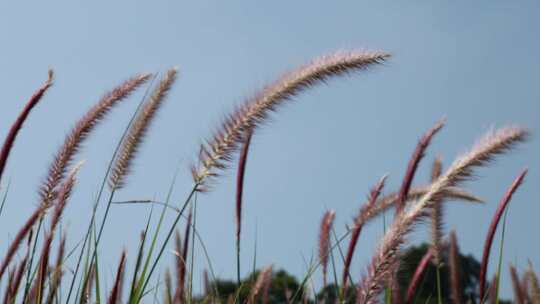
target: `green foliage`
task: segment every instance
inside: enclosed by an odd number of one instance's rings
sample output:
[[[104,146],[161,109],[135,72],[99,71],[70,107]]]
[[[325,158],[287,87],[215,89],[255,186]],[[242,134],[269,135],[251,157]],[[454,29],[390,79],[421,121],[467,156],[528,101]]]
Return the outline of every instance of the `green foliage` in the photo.
[[[218,292],[220,301],[226,302],[231,296],[233,299],[237,298],[239,303],[243,303],[247,300],[252,289],[260,272],[261,271],[256,271],[245,278],[241,280],[240,287],[235,281],[231,280],[217,279],[209,283],[213,285],[212,291],[214,288]],[[293,276],[284,270],[273,272],[268,297],[270,303],[287,303],[292,294],[300,287],[298,280]],[[194,300],[197,302],[202,302],[209,297],[214,297],[214,295],[207,295]]]
[[[461,268],[460,274],[461,276],[460,280],[462,285],[463,293],[463,303],[470,299],[476,299],[478,296],[478,287],[480,264],[473,256],[459,254],[459,261]],[[429,248],[429,244],[421,244],[423,245],[411,247],[404,252],[398,275],[398,280],[402,293],[406,292],[409,282],[413,276],[418,264]],[[419,303],[437,303],[437,267],[432,263],[429,264],[424,273],[422,281],[417,290],[415,300]],[[449,271],[447,263],[443,263],[440,268],[441,294],[444,303],[449,303],[450,299],[449,280]],[[445,252],[443,252],[443,259],[446,260]]]
[[[480,263],[471,255],[464,255],[459,252],[460,274],[460,279],[462,286],[462,303],[477,303]],[[428,243],[411,247],[404,251],[398,275],[398,281],[400,285],[400,289],[404,294],[417,266],[429,247]],[[415,303],[422,303],[437,304],[437,269],[435,265],[431,263],[426,269],[421,283],[417,290],[415,298]],[[441,295],[443,303],[450,303],[449,276],[449,270],[446,262],[440,267]],[[443,251],[443,259],[447,260],[446,251]],[[502,300],[498,303],[510,303],[512,302]]]

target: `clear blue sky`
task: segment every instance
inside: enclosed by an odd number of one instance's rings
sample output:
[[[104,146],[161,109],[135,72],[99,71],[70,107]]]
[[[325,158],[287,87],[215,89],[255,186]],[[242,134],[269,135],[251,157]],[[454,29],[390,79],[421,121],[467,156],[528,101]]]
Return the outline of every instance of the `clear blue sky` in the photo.
[[[446,229],[456,228],[462,251],[479,257],[489,221],[503,192],[522,168],[528,166],[531,172],[510,207],[504,258],[505,272],[510,261],[523,271],[529,259],[540,268],[540,246],[536,240],[540,191],[539,137],[540,92],[538,88],[540,8],[537,1],[391,1],[157,1],[4,1],[0,3],[0,72],[1,94],[0,129],[4,134],[31,93],[45,80],[48,66],[55,67],[56,83],[31,116],[17,142],[5,179],[12,182],[8,203],[0,221],[3,238],[2,249],[37,202],[37,190],[55,151],[72,125],[107,90],[137,71],[159,72],[171,66],[180,66],[180,78],[140,152],[127,188],[118,194],[119,199],[164,198],[176,168],[180,169],[173,200],[180,201],[191,187],[188,167],[198,152],[198,144],[214,130],[225,113],[269,80],[315,56],[338,49],[358,48],[390,51],[394,56],[389,62],[370,71],[317,88],[297,98],[297,102],[286,107],[254,136],[247,172],[244,221],[243,269],[248,271],[257,231],[259,267],[272,263],[299,276],[305,272],[304,256],[308,260],[315,249],[320,218],[327,207],[337,210],[336,230],[343,232],[364,199],[369,187],[383,174],[390,173],[389,190],[398,186],[408,159],[420,134],[444,115],[449,120],[446,128],[437,136],[415,182],[427,181],[430,161],[439,153],[447,165],[488,129],[514,123],[530,127],[535,135],[530,142],[486,169],[478,170],[478,180],[467,184],[467,188],[488,201],[485,206],[448,205]],[[87,161],[64,221],[73,247],[88,222],[90,207],[117,139],[140,98],[140,94],[118,108],[87,142],[80,158]],[[197,224],[219,277],[235,277],[234,235],[234,169],[221,179],[214,192],[199,196]],[[138,235],[143,226],[148,209],[140,206],[115,206],[103,245],[103,262],[111,275],[122,247],[128,247],[133,262]],[[382,221],[375,221],[363,232],[351,274],[359,278],[382,232]],[[206,266],[200,253],[195,260],[200,271]],[[425,228],[421,226],[414,239],[426,238]],[[510,295],[509,278],[506,274],[504,294]],[[496,266],[494,253],[490,275]]]

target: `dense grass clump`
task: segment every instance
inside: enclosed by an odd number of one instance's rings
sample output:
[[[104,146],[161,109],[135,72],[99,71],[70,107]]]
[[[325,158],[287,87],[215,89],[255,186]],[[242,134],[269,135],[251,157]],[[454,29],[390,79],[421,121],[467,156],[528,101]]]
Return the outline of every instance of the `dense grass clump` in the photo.
[[[339,236],[334,226],[335,212],[330,209],[323,214],[319,228],[318,258],[310,263],[305,276],[299,280],[271,265],[258,270],[253,267],[250,275],[242,278],[240,269],[243,195],[251,139],[268,120],[270,113],[279,111],[283,104],[291,102],[296,95],[338,76],[346,76],[380,65],[391,56],[385,52],[353,51],[336,52],[315,59],[282,75],[247,99],[228,115],[214,133],[196,151],[197,160],[191,167],[193,182],[188,186],[188,194],[178,208],[170,204],[170,193],[165,202],[149,201],[115,202],[115,194],[129,185],[132,163],[148,134],[151,124],[177,79],[177,68],[167,70],[148,92],[127,126],[113,154],[80,244],[68,244],[64,233],[58,242],[53,242],[73,190],[77,185],[77,173],[85,168],[81,162],[75,163],[82,144],[112,109],[153,77],[149,74],[135,75],[106,94],[77,121],[54,157],[39,191],[39,202],[0,256],[0,290],[4,303],[147,303],[160,294],[162,303],[381,303],[383,299],[387,303],[499,303],[500,261],[494,279],[488,282],[487,274],[494,237],[498,227],[505,214],[512,197],[524,182],[527,170],[521,171],[502,198],[487,233],[481,262],[461,254],[455,232],[447,235],[443,228],[445,207],[448,202],[459,201],[474,204],[484,203],[481,199],[462,188],[478,168],[487,166],[497,157],[510,151],[530,137],[527,128],[513,126],[501,128],[488,133],[466,153],[458,157],[444,171],[442,160],[437,157],[432,166],[430,183],[422,185],[415,185],[415,175],[432,141],[445,124],[444,119],[438,122],[421,136],[412,154],[398,189],[393,192],[385,189],[388,176],[382,177],[373,187],[345,232]],[[208,271],[203,272],[204,290],[198,293],[193,290],[194,239],[202,239],[197,230],[195,199],[199,193],[211,191],[221,175],[237,158],[238,164],[236,183],[236,252],[237,272],[235,281],[225,281],[215,277],[210,262]],[[152,227],[150,218],[142,226],[138,250],[129,256],[125,250],[119,253],[119,261],[107,290],[103,283],[105,273],[99,259],[101,252],[100,241],[107,228],[109,210],[119,203],[135,203],[162,206],[156,225]],[[394,209],[392,220],[360,279],[355,282],[351,267],[363,227],[389,209]],[[7,161],[18,134],[33,108],[40,102],[52,84],[52,71],[49,78],[31,97],[9,131],[0,152],[0,182]],[[511,265],[511,277],[516,303],[540,303],[540,283],[532,266],[522,275]],[[429,220],[430,242],[420,247],[407,247],[408,235]],[[158,266],[163,266],[163,256],[167,249],[175,253],[172,267],[162,274],[157,273]],[[311,278],[320,268],[322,275],[322,287],[313,286]],[[97,215],[98,203],[107,198],[101,219]],[[175,216],[169,227],[164,219],[168,212]],[[179,220],[186,217],[186,225],[181,229]],[[74,248],[68,255],[66,248]]]

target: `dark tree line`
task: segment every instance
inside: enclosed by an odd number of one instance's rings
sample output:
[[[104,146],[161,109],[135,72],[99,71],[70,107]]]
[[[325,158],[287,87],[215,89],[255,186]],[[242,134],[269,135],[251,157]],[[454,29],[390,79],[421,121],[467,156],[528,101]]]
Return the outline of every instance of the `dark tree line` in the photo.
[[[308,286],[301,287],[301,282],[284,270],[279,270],[272,273],[272,277],[268,294],[268,303],[301,303],[305,301],[302,294],[310,294],[309,303],[314,303],[313,294],[317,292],[316,303],[335,303],[339,296],[340,287],[332,283],[318,291],[308,290]],[[211,283],[209,296],[220,299],[223,303],[236,299],[238,303],[243,303],[248,299],[250,291],[254,285],[259,272],[257,271],[241,281],[240,287],[235,281],[218,279]],[[462,303],[478,303],[478,290],[480,263],[471,255],[464,255],[460,253],[459,257],[462,295]],[[403,253],[397,277],[400,291],[403,298],[417,266],[429,247],[426,243],[408,248]],[[437,285],[436,268],[435,264],[430,264],[426,270],[416,292],[414,303],[437,303]],[[444,303],[450,303],[449,272],[447,263],[443,263],[440,267],[439,271],[441,283],[441,295]],[[345,303],[354,303],[356,296],[355,288],[349,288],[345,296]],[[512,302],[506,301],[498,301],[502,304]],[[443,256],[444,261],[448,258]],[[294,301],[290,300],[295,296]],[[202,302],[206,301],[201,297]]]

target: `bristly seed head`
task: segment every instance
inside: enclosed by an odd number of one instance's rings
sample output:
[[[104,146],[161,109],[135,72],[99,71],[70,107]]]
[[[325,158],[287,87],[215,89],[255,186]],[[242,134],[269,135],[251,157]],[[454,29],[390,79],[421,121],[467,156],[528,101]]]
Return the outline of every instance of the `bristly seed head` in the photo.
[[[279,106],[303,91],[319,83],[323,83],[328,79],[335,76],[347,75],[351,72],[365,69],[372,65],[380,63],[389,58],[389,54],[381,52],[351,51],[347,52],[338,52],[318,58],[307,64],[284,75],[264,88],[246,101],[224,120],[220,128],[206,144],[201,145],[198,164],[192,167],[192,175],[198,191],[204,191],[208,189],[208,179],[218,176],[218,170],[224,170],[232,159],[232,155],[244,140],[248,130],[252,131],[259,125],[266,121],[270,113],[277,110]]]
[[[177,72],[176,68],[169,69],[163,78],[154,90],[148,101],[144,105],[130,127],[118,154],[109,179],[109,185],[111,189],[120,189],[124,184],[126,175],[129,171],[133,159],[147,131],[149,126],[157,111],[163,103],[167,94],[172,86],[176,78]]]
[[[126,98],[135,90],[149,79],[152,74],[141,74],[133,77],[124,82],[102,97],[99,102],[95,105],[79,120],[75,126],[66,137],[64,143],[55,156],[53,162],[49,168],[47,177],[40,190],[41,205],[48,207],[53,202],[56,197],[59,185],[64,178],[73,159],[84,141],[99,122],[103,120],[113,107]]]
[[[385,235],[378,250],[373,257],[367,272],[359,286],[357,303],[375,303],[377,297],[381,292],[384,283],[397,259],[396,253],[405,241],[405,237],[412,231],[414,224],[427,216],[426,210],[434,204],[444,198],[445,191],[451,187],[455,187],[472,176],[474,168],[484,166],[497,155],[505,153],[519,143],[527,139],[529,133],[525,128],[509,127],[489,133],[468,153],[456,160],[449,169],[434,182],[426,193],[410,209],[403,212],[399,215]]]
[[[330,252],[330,235],[335,217],[335,210],[327,210],[324,215],[321,222],[319,236],[319,258],[322,266],[323,278],[323,286],[326,286],[327,282],[327,273],[328,259]]]

